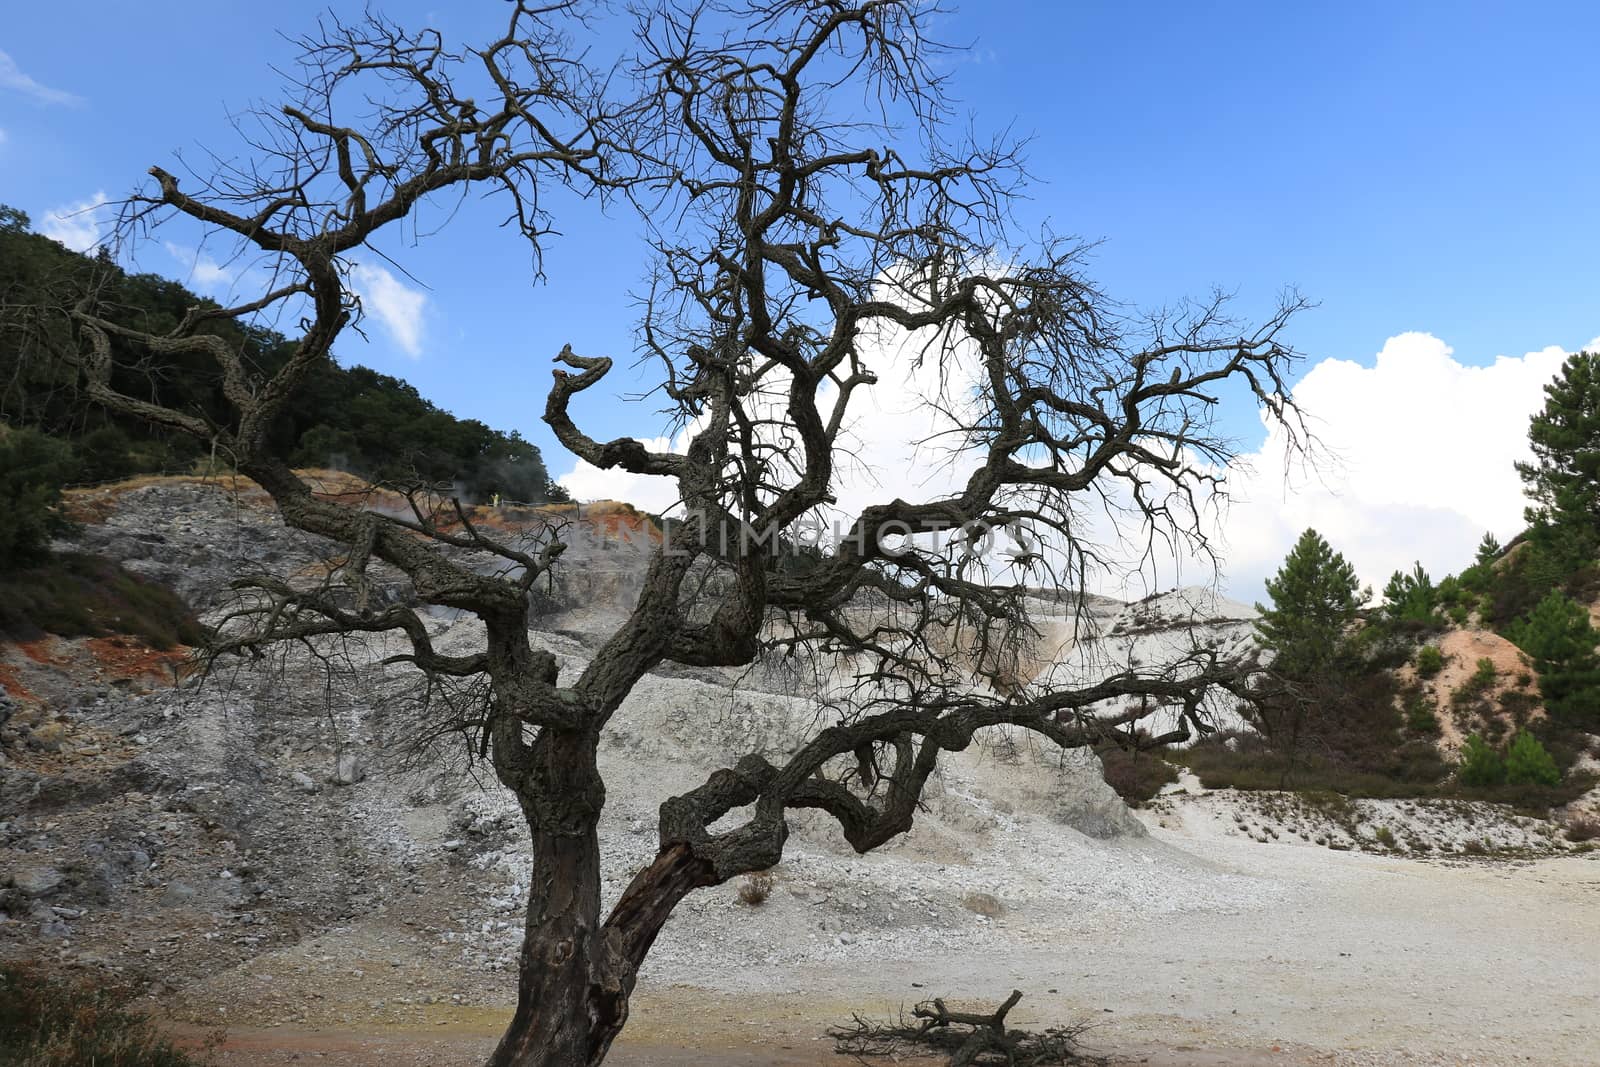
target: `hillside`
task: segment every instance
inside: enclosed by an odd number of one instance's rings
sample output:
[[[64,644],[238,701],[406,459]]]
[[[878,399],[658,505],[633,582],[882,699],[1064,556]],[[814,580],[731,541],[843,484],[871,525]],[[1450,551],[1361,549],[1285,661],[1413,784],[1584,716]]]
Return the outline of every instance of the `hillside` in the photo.
[[[825,821],[800,818],[767,903],[741,904],[737,884],[693,896],[677,912],[645,969],[633,1047],[646,1063],[715,1038],[763,1063],[858,1009],[881,1010],[925,990],[981,999],[1023,986],[1031,1019],[1096,1018],[1098,1042],[1118,1050],[1198,1042],[1247,1062],[1278,1047],[1276,1062],[1322,1062],[1338,1048],[1373,1057],[1403,1049],[1405,1063],[1524,1061],[1577,1064],[1596,1038],[1585,1002],[1600,864],[1549,825],[1487,804],[1381,801],[1319,806],[1203,788],[1191,777],[1136,814],[1116,799],[1087,752],[1056,755],[996,733],[949,761],[912,833],[871,855],[857,856]],[[245,1047],[314,1051],[319,1028],[345,1034],[445,1025],[454,1039],[422,1038],[381,1053],[381,1062],[470,1062],[475,1042],[498,1025],[511,982],[529,861],[525,833],[509,796],[479,785],[457,749],[418,752],[428,714],[413,675],[381,661],[397,649],[376,638],[222,664],[210,677],[172,684],[182,656],[113,637],[0,644],[1,727],[0,950],[134,978],[164,1017],[234,1027],[245,1045],[225,1063],[255,1062]],[[600,756],[610,792],[602,822],[607,900],[655,849],[655,803],[718,766],[728,737],[776,753],[793,744],[817,710],[814,700],[779,663],[748,673],[686,667],[652,674],[608,730]],[[286,529],[249,482],[157,477],[68,494],[79,547],[115,557],[134,573],[174,586],[209,623],[224,609],[227,578],[263,566],[316,581],[329,547]],[[573,549],[537,623],[539,642],[572,671],[630,599],[656,532],[649,519],[619,504],[589,508],[477,509],[474,518],[511,534],[565,521]],[[1197,642],[1247,642],[1253,612],[1190,589],[1127,605],[1099,599],[1076,632],[1042,602],[1038,670],[1072,672],[1108,662],[1157,662]],[[465,651],[477,640],[477,624],[435,610],[426,623],[441,651]],[[321,491],[391,508],[400,502],[345,475],[312,475]],[[1422,986],[1448,983],[1425,1026],[1385,1010]],[[404,582],[377,575],[381,597],[407,598]],[[1376,833],[1389,826],[1406,847],[1388,848]],[[1506,982],[1535,992],[1507,1000]]]
[[[97,290],[110,321],[157,332],[173,329],[188,315],[217,310],[217,302],[151,273],[129,273],[107,259],[84,256],[28,229],[26,216],[0,205],[0,426],[33,428],[73,445],[72,482],[96,482],[148,471],[171,472],[218,460],[191,437],[102,410],[83,396],[74,358],[76,345],[62,313],[91,288]],[[273,446],[300,466],[336,466],[375,479],[453,485],[464,499],[487,499],[493,494],[524,502],[566,498],[550,478],[538,449],[514,432],[504,433],[475,420],[458,418],[434,405],[403,380],[357,365],[330,363],[316,365],[271,433]],[[219,368],[198,353],[161,353],[125,361],[121,338],[112,345],[119,369],[112,382],[117,388],[230,427],[237,416],[225,400]],[[280,332],[220,318],[205,329],[239,351],[248,373],[263,379],[283,364],[292,345]]]

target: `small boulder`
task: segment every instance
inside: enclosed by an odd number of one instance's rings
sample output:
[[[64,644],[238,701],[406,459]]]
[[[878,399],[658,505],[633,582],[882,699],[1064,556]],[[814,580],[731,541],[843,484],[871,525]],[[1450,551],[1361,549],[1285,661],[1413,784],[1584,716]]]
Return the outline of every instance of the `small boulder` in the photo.
[[[291,774],[291,780],[296,789],[308,793],[315,793],[319,788],[315,780],[310,776],[300,771],[296,771]]]
[[[1000,916],[1004,910],[1000,901],[992,894],[980,892],[971,892],[962,896],[960,903],[967,910],[979,915],[992,918]]]
[[[334,784],[342,786],[350,786],[363,780],[366,775],[364,767],[355,753],[347,752],[339,754],[334,774],[331,779]]]
[[[1100,757],[1088,748],[1068,749],[1061,755],[1051,799],[1051,814],[1054,820],[1093,838],[1103,839],[1144,837],[1148,831],[1116,792],[1105,781]]]
[[[56,868],[41,866],[24,866],[13,871],[10,879],[13,886],[29,897],[43,897],[51,895],[59,889],[65,881],[65,876]]]
[[[72,930],[65,921],[59,918],[53,918],[42,923],[39,928],[39,933],[41,937],[48,939],[63,940],[71,937]]]
[[[31,744],[46,751],[59,751],[67,736],[67,730],[66,725],[58,721],[50,721],[33,728],[29,736]]]
[[[169,907],[180,907],[188,904],[199,895],[199,891],[186,883],[178,881],[173,881],[166,886],[162,896],[162,905]]]

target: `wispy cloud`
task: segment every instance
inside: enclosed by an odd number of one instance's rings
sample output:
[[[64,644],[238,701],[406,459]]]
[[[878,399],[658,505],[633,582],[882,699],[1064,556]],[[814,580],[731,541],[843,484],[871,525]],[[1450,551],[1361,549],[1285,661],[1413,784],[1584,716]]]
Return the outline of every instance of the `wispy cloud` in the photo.
[[[361,264],[351,266],[349,277],[351,286],[360,298],[364,312],[375,316],[398,347],[413,359],[420,358],[422,351],[423,317],[427,300],[426,295],[405,285],[386,268]]]
[[[92,249],[102,240],[110,220],[102,209],[109,201],[104,191],[98,191],[87,200],[53,209],[38,225],[39,232],[76,251],[83,252]]]
[[[0,51],[0,89],[18,92],[31,98],[40,103],[75,106],[84,103],[83,98],[73,93],[45,86],[20,69],[14,59],[4,51]]]
[[[167,240],[162,245],[170,255],[188,270],[187,280],[202,292],[214,294],[217,290],[228,290],[236,280],[237,272],[218,263],[203,251],[186,247]]]

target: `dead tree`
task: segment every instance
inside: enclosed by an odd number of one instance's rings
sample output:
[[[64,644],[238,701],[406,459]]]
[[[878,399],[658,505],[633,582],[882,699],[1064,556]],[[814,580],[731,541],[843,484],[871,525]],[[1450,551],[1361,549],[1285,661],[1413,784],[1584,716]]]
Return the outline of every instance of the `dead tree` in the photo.
[[[394,632],[410,639],[405,661],[433,679],[465,681],[482,702],[459,721],[526,815],[534,856],[516,1011],[491,1065],[599,1064],[626,1021],[638,968],[677,903],[690,892],[778,864],[795,809],[824,811],[862,853],[908,831],[941,754],[963,750],[987,727],[1012,727],[1065,747],[1125,737],[1156,708],[1174,709],[1177,726],[1142,743],[1164,743],[1203,728],[1202,701],[1215,687],[1244,692],[1241,668],[1200,647],[1179,664],[1120,669],[1067,690],[1026,683],[1010,667],[1029,632],[1020,582],[998,580],[970,549],[987,530],[1025,525],[1044,536],[1068,586],[1127,547],[1087,536],[1089,512],[1109,513],[1140,552],[1209,550],[1201,511],[1221,492],[1229,448],[1210,417],[1223,384],[1242,382],[1275,418],[1292,416],[1282,378],[1292,355],[1278,338],[1295,300],[1253,329],[1224,318],[1221,300],[1143,319],[1121,313],[1082,278],[1076,245],[1013,241],[1007,208],[1024,180],[1017,148],[1004,140],[964,144],[949,131],[937,58],[916,0],[743,0],[730,4],[665,4],[637,19],[635,57],[609,74],[587,65],[583,21],[568,4],[515,4],[505,36],[476,51],[451,53],[433,32],[408,33],[380,20],[328,28],[309,42],[295,101],[263,119],[237,166],[192,182],[156,167],[153,188],[127,202],[128,233],[185,221],[233,238],[271,267],[272,282],[238,307],[201,307],[159,336],[113,320],[88,296],[74,309],[84,380],[98,402],[206,440],[270,493],[287,524],[345,545],[342,591],[260,583],[261,607],[222,638],[232,650],[318,635]],[[358,314],[344,260],[433,198],[490,191],[536,248],[552,228],[542,196],[555,183],[638,207],[655,246],[639,336],[688,441],[683,452],[657,452],[635,439],[595,440],[568,414],[572,399],[605,381],[612,359],[562,350],[543,417],[565,448],[596,466],[674,478],[686,516],[654,557],[634,611],[573,678],[529,634],[529,591],[561,558],[560,539],[517,548],[472,525],[381,513],[318,497],[268,446],[268,427]],[[595,758],[602,733],[628,693],[658,665],[745,665],[774,648],[815,650],[868,664],[857,699],[835,708],[785,761],[729,751],[725,768],[660,806],[658,853],[603,916],[597,824],[606,795]],[[886,500],[856,514],[841,542],[794,568],[779,558],[804,520],[832,503],[855,401],[878,385],[873,355],[883,337],[910,339],[947,383],[929,402],[951,421],[967,475],[957,489],[922,501]],[[197,354],[212,359],[237,417],[223,425],[113,388],[114,337],[120,349]],[[440,653],[412,607],[373,608],[361,594],[375,560],[406,574],[420,602],[473,612],[484,624],[483,647],[467,656]],[[290,358],[271,375],[256,372],[211,326],[272,316],[298,325]],[[492,574],[465,561],[464,551],[498,559]],[[355,126],[339,110],[353,101],[363,114]],[[839,109],[875,100],[871,115]]]

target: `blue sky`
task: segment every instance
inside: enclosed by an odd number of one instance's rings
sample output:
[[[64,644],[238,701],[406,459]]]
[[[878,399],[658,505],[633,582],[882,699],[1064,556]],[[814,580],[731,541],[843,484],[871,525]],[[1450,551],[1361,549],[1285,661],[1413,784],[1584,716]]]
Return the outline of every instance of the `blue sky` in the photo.
[[[1600,334],[1600,195],[1600,80],[1592,72],[1600,6],[1583,3],[1110,4],[967,3],[941,23],[943,39],[973,45],[953,58],[952,91],[980,130],[1010,125],[1033,138],[1027,158],[1037,180],[1021,218],[1103,242],[1091,270],[1112,295],[1144,307],[1221,287],[1238,292],[1240,310],[1260,313],[1287,284],[1321,304],[1294,324],[1291,339],[1311,360],[1344,360],[1372,370],[1389,337],[1424,331],[1453,346],[1455,362],[1469,369],[1552,345],[1571,350]],[[225,114],[277,93],[272,67],[294,53],[275,33],[309,28],[324,4],[168,3],[25,5],[7,14],[0,48],[0,198],[40,219],[64,205],[126,193],[150,165],[233,145]],[[472,222],[414,248],[387,248],[426,288],[415,337],[373,329],[371,345],[345,344],[340,356],[406,377],[444,408],[528,435],[559,474],[571,465],[539,422],[551,355],[562,346],[626,357],[631,349],[629,291],[640,275],[636,222],[574,220],[547,251],[548,284],[531,286],[526,251],[511,234]],[[406,25],[433,24],[457,39],[482,40],[504,17],[500,2],[373,5]],[[597,398],[586,412],[596,434],[638,431],[649,413]],[[1229,420],[1248,448],[1263,436],[1253,414],[1241,408]],[[153,248],[140,261],[148,269],[182,276],[185,265]]]

